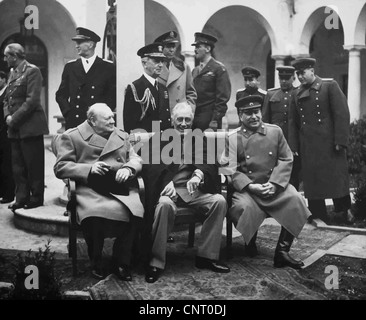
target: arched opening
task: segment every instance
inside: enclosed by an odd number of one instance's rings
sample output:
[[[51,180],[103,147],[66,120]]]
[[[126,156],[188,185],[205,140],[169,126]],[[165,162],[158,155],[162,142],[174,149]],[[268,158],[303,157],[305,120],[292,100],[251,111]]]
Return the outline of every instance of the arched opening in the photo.
[[[46,47],[40,39],[34,35],[28,38],[24,38],[19,32],[10,36],[4,40],[0,47],[0,51],[2,56],[7,45],[13,43],[19,43],[23,45],[25,49],[26,56],[26,60],[30,63],[36,65],[40,69],[43,78],[41,96],[41,103],[45,111],[47,118],[48,116],[48,55]],[[2,58],[3,65],[0,66],[0,69],[9,71],[7,66]]]

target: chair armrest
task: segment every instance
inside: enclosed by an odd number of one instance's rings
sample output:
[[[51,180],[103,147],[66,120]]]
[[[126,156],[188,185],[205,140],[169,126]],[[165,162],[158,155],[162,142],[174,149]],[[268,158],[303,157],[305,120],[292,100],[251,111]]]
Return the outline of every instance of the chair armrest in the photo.
[[[141,176],[137,176],[137,180],[139,189],[139,193],[140,199],[143,205],[145,205],[145,189],[144,182]]]

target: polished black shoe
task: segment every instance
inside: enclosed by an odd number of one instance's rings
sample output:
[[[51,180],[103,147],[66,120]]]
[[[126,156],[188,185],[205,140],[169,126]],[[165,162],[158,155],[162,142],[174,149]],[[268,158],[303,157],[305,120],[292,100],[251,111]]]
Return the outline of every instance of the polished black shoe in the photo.
[[[146,282],[151,283],[153,283],[157,281],[159,277],[160,273],[160,269],[158,268],[149,266],[147,271],[145,277]]]
[[[15,198],[9,198],[3,197],[0,201],[1,204],[11,203],[14,199]]]
[[[220,273],[228,273],[230,272],[230,268],[224,264],[220,262],[197,256],[196,258],[195,265],[197,268],[202,269],[208,269],[215,272]]]
[[[11,204],[7,207],[13,211],[17,209],[23,208],[25,204],[15,202]]]
[[[301,261],[296,260],[292,258],[289,254],[290,253],[285,252],[281,251],[283,252],[278,252],[275,254],[274,261],[274,266],[275,268],[290,267],[294,269],[301,269],[303,266],[304,268],[304,263]]]
[[[118,278],[124,281],[132,281],[132,274],[130,268],[127,266],[121,266],[117,268],[119,269],[118,270],[117,274]]]
[[[41,202],[33,202],[31,201],[29,202],[24,205],[24,209],[30,209],[35,208],[41,206],[43,206],[43,203]]]
[[[93,278],[100,280],[104,279],[104,276],[102,270],[99,268],[93,268],[91,272]]]

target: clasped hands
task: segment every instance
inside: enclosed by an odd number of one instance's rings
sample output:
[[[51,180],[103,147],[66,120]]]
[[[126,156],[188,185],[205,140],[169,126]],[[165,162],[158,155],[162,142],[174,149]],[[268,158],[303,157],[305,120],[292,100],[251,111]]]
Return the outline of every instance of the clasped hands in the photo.
[[[268,182],[264,184],[262,184],[252,183],[248,185],[248,188],[250,192],[262,198],[269,198],[273,196],[276,192],[277,191],[277,187],[276,185],[271,183],[272,182]]]
[[[107,163],[100,161],[98,161],[92,165],[91,172],[93,174],[102,175],[102,176],[106,174],[110,169],[111,168]],[[132,171],[128,168],[122,168],[117,171],[115,178],[116,182],[120,183],[125,181],[132,175]]]

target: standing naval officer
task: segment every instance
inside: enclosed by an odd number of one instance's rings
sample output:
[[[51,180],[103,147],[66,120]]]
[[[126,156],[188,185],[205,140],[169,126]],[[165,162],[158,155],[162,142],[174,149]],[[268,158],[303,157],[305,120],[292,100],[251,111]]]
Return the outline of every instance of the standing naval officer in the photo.
[[[197,32],[195,35],[195,42],[191,45],[195,46],[195,57],[201,63],[192,70],[194,86],[197,92],[197,96],[196,109],[194,117],[193,129],[198,128],[205,131],[207,128],[218,129],[222,127],[222,119],[225,115],[228,108],[227,104],[230,98],[231,92],[231,84],[226,67],[220,62],[213,58],[213,52],[217,38],[211,35]]]
[[[95,52],[96,45],[101,39],[98,35],[88,29],[80,27],[76,29],[76,36],[71,39],[75,42],[76,51],[81,58],[68,62],[65,66],[62,75],[61,83],[56,95],[56,100],[59,105],[62,114],[65,120],[65,125],[66,129],[78,126],[86,120],[88,107],[96,103],[105,103],[114,111],[116,104],[116,71],[115,66],[112,62],[99,58]]]
[[[263,122],[277,125],[281,128],[286,139],[288,142],[289,110],[294,107],[294,101],[293,99],[295,87],[293,85],[295,68],[291,66],[281,66],[277,68],[280,84],[280,88],[269,89],[266,96],[265,96],[262,110],[263,118]],[[290,182],[298,191],[299,188],[299,179],[300,163],[299,156],[294,156],[294,161],[291,175]]]
[[[154,42],[158,42],[163,44],[163,53],[166,57],[166,60],[162,67],[162,71],[157,80],[168,88],[170,110],[172,110],[177,103],[186,101],[192,108],[194,113],[196,106],[197,93],[193,85],[193,80],[190,67],[182,60],[175,55],[179,41],[177,38],[178,34],[174,31],[170,31],[158,37]]]
[[[300,87],[296,90],[295,101],[295,107],[290,110],[289,144],[293,152],[301,152],[301,163],[305,197],[308,199],[309,208],[313,217],[328,221],[325,199],[333,198],[334,208],[333,216],[342,215],[344,219],[352,221],[353,217],[350,210],[351,202],[349,191],[349,178],[346,152],[349,135],[350,114],[346,98],[336,81],[332,79],[323,79],[317,76],[314,70],[316,59],[308,58],[301,58],[293,62],[298,78],[301,83]]]

